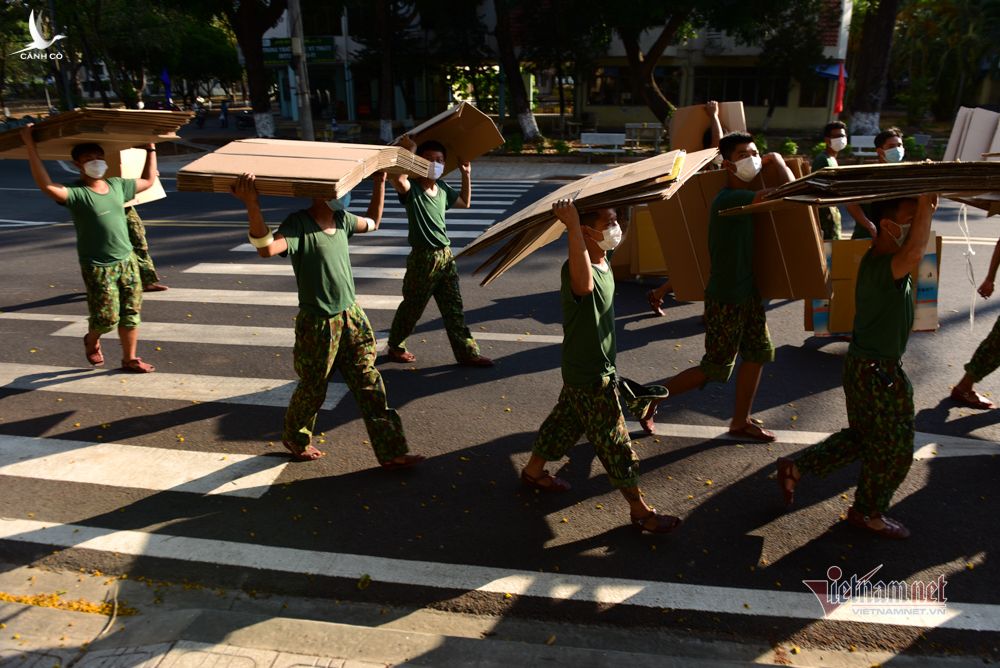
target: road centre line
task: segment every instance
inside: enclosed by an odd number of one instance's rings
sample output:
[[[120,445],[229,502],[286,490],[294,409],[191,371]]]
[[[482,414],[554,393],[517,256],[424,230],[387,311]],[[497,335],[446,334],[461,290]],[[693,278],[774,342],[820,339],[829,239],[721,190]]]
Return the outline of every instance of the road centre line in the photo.
[[[518,570],[482,566],[421,561],[310,550],[155,533],[12,518],[0,520],[0,540],[65,549],[78,548],[134,557],[144,557],[235,568],[358,581],[364,575],[380,585],[390,584],[456,591],[532,597],[545,600],[581,602],[608,606],[625,605],[658,610],[687,610],[707,613],[820,621],[824,619],[823,610],[812,593],[688,584]],[[1000,631],[1000,606],[949,601],[940,614],[911,615],[905,609],[913,604],[902,600],[897,607],[904,611],[872,615],[850,603],[835,609],[826,620],[919,628],[939,628],[993,632]]]
[[[152,490],[257,498],[262,497],[276,481],[287,464],[287,460],[251,455],[158,448],[115,443],[102,443],[8,435],[0,435],[0,476],[5,476]]]

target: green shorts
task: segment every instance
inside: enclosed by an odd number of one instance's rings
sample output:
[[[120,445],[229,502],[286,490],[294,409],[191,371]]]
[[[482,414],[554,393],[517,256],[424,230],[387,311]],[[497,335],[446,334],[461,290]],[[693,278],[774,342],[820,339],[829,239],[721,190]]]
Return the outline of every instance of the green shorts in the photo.
[[[759,296],[754,294],[743,302],[738,304],[725,303],[709,299],[705,300],[705,320],[706,330],[705,343],[706,351],[699,365],[710,381],[727,382],[732,373],[738,353],[744,361],[764,364],[774,360],[774,350],[767,326],[764,308]]]
[[[89,330],[103,334],[108,333],[118,327],[134,328],[139,326],[142,300],[142,290],[137,260],[133,254],[127,259],[108,265],[81,264],[81,270],[86,288],[89,316]]]

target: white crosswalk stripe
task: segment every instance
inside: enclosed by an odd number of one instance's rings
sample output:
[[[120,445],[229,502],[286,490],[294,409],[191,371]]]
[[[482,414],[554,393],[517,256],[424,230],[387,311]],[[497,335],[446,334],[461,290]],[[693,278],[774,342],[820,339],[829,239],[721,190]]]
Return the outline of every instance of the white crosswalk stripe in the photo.
[[[184,302],[210,304],[234,304],[260,306],[283,306],[298,307],[298,294],[293,291],[286,292],[243,290],[201,289],[174,287],[167,291],[146,293],[143,297],[144,301]],[[396,310],[402,300],[402,296],[358,294],[355,299],[364,310]],[[248,243],[248,250],[254,250]]]
[[[408,256],[411,250],[410,246],[406,245],[385,246],[360,243],[350,243],[349,248],[351,255],[373,255],[396,256]],[[231,252],[256,252],[256,249],[249,243],[242,243],[230,249]],[[453,250],[457,253],[460,249],[453,246]]]
[[[0,435],[0,476],[29,478],[161,491],[187,492],[209,495],[225,495],[259,499],[279,477],[287,460],[249,455],[157,448],[115,443],[95,443],[58,439]]]
[[[176,374],[159,371],[151,374],[133,375],[114,369],[90,369],[14,363],[0,363],[0,388],[23,390],[123,397],[133,397],[191,402],[214,402],[255,406],[286,407],[296,384],[296,381],[246,377],[230,377],[189,374]],[[330,411],[348,391],[345,384],[331,383],[323,408]]]
[[[184,270],[185,273],[202,274],[221,274],[251,276],[294,276],[292,265],[285,263],[261,262],[256,264],[234,263],[200,263]],[[352,267],[352,271],[355,278],[364,278],[402,280],[405,273],[405,268],[356,267]]]

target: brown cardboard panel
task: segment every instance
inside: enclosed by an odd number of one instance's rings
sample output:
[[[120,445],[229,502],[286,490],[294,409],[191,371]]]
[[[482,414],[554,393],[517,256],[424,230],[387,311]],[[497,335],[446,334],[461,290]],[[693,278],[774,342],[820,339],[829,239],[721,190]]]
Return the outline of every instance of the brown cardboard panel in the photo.
[[[852,332],[855,312],[856,274],[854,278],[846,279],[839,279],[832,281],[832,293],[830,301],[829,324],[829,331],[837,333]]]
[[[676,108],[670,119],[669,130],[671,149],[681,149],[691,152],[705,149],[704,140],[705,132],[710,128],[710,120],[703,104]],[[719,115],[724,134],[735,131],[747,131],[743,104],[740,100],[733,102],[720,102],[719,107]]]
[[[463,102],[457,106],[430,119],[412,129],[408,134],[418,144],[430,140],[438,141],[446,147],[447,153],[444,173],[448,173],[457,167],[460,159],[471,161],[504,144],[504,138],[492,120],[473,105]]]
[[[871,246],[871,240],[860,239],[856,240],[832,240],[832,257],[831,280],[845,279],[856,280],[857,275],[861,260]]]

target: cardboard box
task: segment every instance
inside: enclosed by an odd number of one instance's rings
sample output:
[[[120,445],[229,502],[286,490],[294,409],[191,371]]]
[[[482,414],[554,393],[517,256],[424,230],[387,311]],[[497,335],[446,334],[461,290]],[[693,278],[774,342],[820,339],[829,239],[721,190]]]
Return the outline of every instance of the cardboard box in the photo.
[[[762,297],[768,299],[798,299],[828,296],[827,282],[828,270],[818,226],[813,211],[807,207],[795,207],[788,210],[755,214],[754,265],[755,284]],[[669,200],[650,204],[665,259],[670,268],[675,297],[683,301],[702,301],[710,273],[710,261],[708,245],[708,231],[711,203],[727,181],[727,171],[717,170],[698,174],[682,186],[676,195]],[[760,189],[776,179],[775,172],[768,168],[748,186],[752,189]]]
[[[445,146],[447,154],[444,173],[449,173],[458,166],[460,158],[471,161],[496,148],[502,146],[505,140],[492,120],[485,114],[472,105],[463,102],[415,127],[407,133],[418,145],[425,141],[434,140]],[[397,138],[397,145],[402,138]]]
[[[648,206],[644,204],[632,207],[628,225],[625,230],[622,241],[612,256],[611,265],[616,277],[621,280],[642,276],[667,276],[668,272],[658,233]]]
[[[143,149],[132,149],[118,151],[105,152],[105,159],[108,164],[108,176],[119,176],[129,179],[137,179],[141,177],[147,156],[147,152]],[[125,203],[126,207],[134,206],[166,198],[166,194],[158,176],[152,187],[136,195],[134,199]]]
[[[676,108],[670,119],[669,129],[670,146],[672,150],[679,149],[691,152],[697,151],[710,147],[705,145],[705,133],[710,129],[710,119],[703,104]],[[723,131],[723,135],[729,132],[738,131],[746,132],[747,128],[743,106],[741,101],[719,103],[719,116]]]
[[[252,172],[256,177],[256,187],[260,194],[329,199],[341,197],[374,172],[403,173],[418,177],[430,176],[430,163],[400,147],[271,139],[248,139],[235,141],[183,167],[178,173],[178,190],[198,192],[227,192],[243,172]]]

